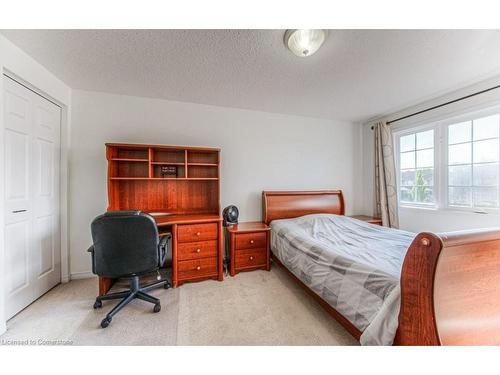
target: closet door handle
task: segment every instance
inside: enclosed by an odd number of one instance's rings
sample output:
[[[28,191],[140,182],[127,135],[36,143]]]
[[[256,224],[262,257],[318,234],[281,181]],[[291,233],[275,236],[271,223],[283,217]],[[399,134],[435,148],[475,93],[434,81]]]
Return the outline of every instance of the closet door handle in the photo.
[[[13,213],[20,213],[28,211],[25,209],[21,209],[23,210],[15,210],[11,212]]]

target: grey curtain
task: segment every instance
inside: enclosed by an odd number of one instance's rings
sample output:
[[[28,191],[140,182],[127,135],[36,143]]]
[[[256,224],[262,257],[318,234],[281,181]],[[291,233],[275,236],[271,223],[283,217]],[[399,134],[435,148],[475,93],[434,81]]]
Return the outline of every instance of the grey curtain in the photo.
[[[397,188],[396,174],[394,156],[393,137],[389,126],[384,122],[379,122],[374,124],[375,140],[375,210],[376,216],[381,217],[384,226],[395,228],[399,227]]]

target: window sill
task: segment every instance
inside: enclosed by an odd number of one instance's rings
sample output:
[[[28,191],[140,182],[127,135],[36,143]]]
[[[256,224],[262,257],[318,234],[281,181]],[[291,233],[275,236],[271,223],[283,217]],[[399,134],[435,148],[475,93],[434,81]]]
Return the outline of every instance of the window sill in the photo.
[[[433,206],[434,207],[416,206],[405,206],[399,205],[399,212],[423,212],[437,214],[460,214],[480,216],[500,216],[500,211],[491,211],[479,212],[471,210],[465,209],[444,208],[440,208]]]
[[[438,209],[436,206],[414,205],[401,205],[400,203],[399,208],[399,210],[411,210],[434,211],[438,211]]]

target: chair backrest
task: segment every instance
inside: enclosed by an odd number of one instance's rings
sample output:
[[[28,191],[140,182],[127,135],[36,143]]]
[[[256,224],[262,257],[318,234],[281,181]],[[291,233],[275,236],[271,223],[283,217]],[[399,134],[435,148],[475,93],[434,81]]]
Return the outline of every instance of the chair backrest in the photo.
[[[95,218],[91,225],[91,229],[94,246],[93,262],[94,273],[100,276],[116,278],[153,271],[158,268],[159,258],[158,248],[159,242],[158,228],[152,216],[138,211],[116,211],[106,213]]]

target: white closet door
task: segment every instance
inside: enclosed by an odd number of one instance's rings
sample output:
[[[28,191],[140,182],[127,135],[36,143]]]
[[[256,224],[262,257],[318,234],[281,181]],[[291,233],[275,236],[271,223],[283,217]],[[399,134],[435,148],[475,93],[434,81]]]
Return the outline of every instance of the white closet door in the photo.
[[[32,244],[32,201],[30,190],[29,166],[31,157],[31,124],[33,120],[32,111],[33,104],[30,92],[9,79],[4,78],[4,96],[5,126],[4,131],[5,151],[5,253],[6,307],[6,317],[10,317],[23,308],[34,299],[31,258]]]
[[[4,76],[5,142],[5,235],[6,317],[10,318],[48,290],[60,282],[61,263],[60,258],[59,192],[60,124],[60,108],[9,78]]]
[[[31,188],[33,192],[33,228],[34,252],[33,264],[36,290],[35,297],[37,298],[59,283],[61,278],[61,269],[59,207],[60,125],[61,112],[59,107],[34,93],[34,110],[32,134],[33,157],[30,172],[32,180]]]

